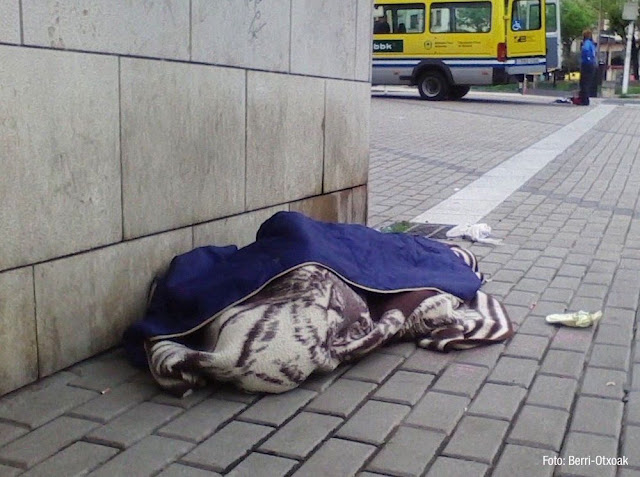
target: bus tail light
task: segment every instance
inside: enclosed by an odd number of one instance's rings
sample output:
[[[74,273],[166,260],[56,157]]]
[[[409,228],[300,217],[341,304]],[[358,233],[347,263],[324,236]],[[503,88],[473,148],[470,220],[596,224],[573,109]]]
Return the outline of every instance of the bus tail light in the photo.
[[[507,47],[506,43],[498,43],[497,48],[497,60],[501,62],[505,62],[507,59]]]

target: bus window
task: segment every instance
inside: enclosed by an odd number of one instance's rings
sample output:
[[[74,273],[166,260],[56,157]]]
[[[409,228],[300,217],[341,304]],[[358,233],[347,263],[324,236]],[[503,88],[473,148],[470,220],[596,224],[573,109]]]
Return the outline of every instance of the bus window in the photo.
[[[425,23],[425,9],[424,4],[409,4],[376,4],[374,10],[374,34],[387,33],[399,33],[403,34],[420,33],[424,33]]]
[[[511,27],[512,31],[516,31],[539,30],[541,27],[540,4],[540,0],[515,0],[513,4],[512,17],[512,22]]]
[[[557,10],[556,12],[557,5],[554,3],[546,3],[546,32],[557,32]]]
[[[491,30],[491,2],[475,2],[461,3],[432,3],[430,11],[430,31],[433,33],[485,33]]]

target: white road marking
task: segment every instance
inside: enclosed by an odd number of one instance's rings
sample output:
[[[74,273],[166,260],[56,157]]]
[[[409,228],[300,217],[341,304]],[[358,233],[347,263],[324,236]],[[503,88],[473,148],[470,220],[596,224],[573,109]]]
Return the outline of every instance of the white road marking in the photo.
[[[478,222],[549,163],[595,126],[601,120],[615,109],[616,105],[599,105],[579,118],[498,165],[470,184],[435,206],[414,218],[412,222],[446,224],[473,224]]]

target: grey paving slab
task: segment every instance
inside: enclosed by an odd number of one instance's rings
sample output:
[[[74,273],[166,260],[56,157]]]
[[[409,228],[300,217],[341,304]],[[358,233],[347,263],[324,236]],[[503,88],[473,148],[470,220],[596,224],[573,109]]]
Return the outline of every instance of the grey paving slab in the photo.
[[[344,374],[345,378],[364,381],[379,384],[385,380],[405,359],[401,356],[379,353],[375,353],[364,358],[356,364]]]
[[[453,363],[447,367],[443,374],[440,376],[432,387],[434,391],[445,392],[470,397],[474,396],[489,372],[488,368],[459,363]]]
[[[225,476],[230,477],[253,477],[261,475],[277,477],[285,477],[299,462],[281,457],[257,453],[253,453],[244,459]]]
[[[300,387],[317,393],[321,393],[328,389],[334,382],[339,379],[341,375],[349,369],[351,365],[342,365],[333,371],[334,372],[324,374],[316,373],[312,374],[307,380],[302,383]]]
[[[557,376],[577,379],[581,376],[585,359],[585,354],[581,352],[576,352],[553,349],[549,349],[543,361],[540,369],[540,373]]]
[[[544,408],[527,404],[522,409],[515,422],[515,424],[508,437],[507,442],[527,446],[539,447],[555,451],[559,451],[563,440],[569,417],[569,413],[565,411],[554,409]]]
[[[406,424],[425,428],[443,432],[447,435],[451,433],[460,419],[463,415],[470,401],[467,397],[451,395],[429,391],[417,405],[413,407],[410,413],[405,420]]]
[[[174,407],[148,402],[144,402],[109,422],[105,425],[94,430],[87,434],[86,439],[91,442],[102,444],[123,449],[129,447],[134,443],[143,438],[182,412],[182,409]]]
[[[440,353],[433,351],[426,350],[419,348],[401,365],[401,369],[418,372],[437,374],[441,372],[454,357],[454,353]]]
[[[516,334],[511,340],[504,351],[504,355],[507,356],[540,360],[544,354],[549,343],[549,338],[545,337],[520,334]]]
[[[632,334],[627,330],[622,327],[613,325],[609,325],[605,323],[599,324],[597,333],[595,339],[595,343],[600,343],[623,346],[629,346],[632,340]]]
[[[246,405],[242,403],[228,402],[215,399],[209,399],[197,405],[159,429],[156,433],[162,436],[171,437],[186,440],[193,442],[199,442],[212,434],[244,409]]]
[[[562,476],[599,477],[605,477],[614,476],[616,472],[616,466],[599,466],[594,464],[596,456],[617,457],[617,447],[618,443],[615,438],[573,432],[569,432],[561,457],[564,459],[563,464],[557,469],[557,475]]]
[[[414,405],[422,397],[433,380],[433,376],[427,374],[398,370],[376,391],[373,397],[378,400],[408,405]]]
[[[165,468],[168,464],[174,461],[189,450],[194,445],[188,442],[151,435],[145,438],[107,462],[92,473],[92,477],[109,477],[125,475],[150,476]]]
[[[205,388],[197,389],[187,396],[180,398],[167,393],[161,393],[154,396],[151,401],[156,403],[179,407],[184,409],[188,409],[205,400],[213,393],[213,389],[206,387]]]
[[[572,431],[606,435],[618,438],[620,434],[624,407],[623,402],[607,399],[582,396],[578,399],[572,418],[571,425]]]
[[[0,449],[0,461],[26,469],[35,465],[77,440],[98,425],[94,422],[63,416],[46,424],[32,432],[14,441]]]
[[[552,376],[538,375],[536,378],[527,398],[527,404],[550,407],[568,411],[571,409],[578,383],[576,380],[569,378],[556,377]]]
[[[622,444],[621,455],[628,458],[628,465],[636,468],[640,468],[640,456],[637,451],[640,445],[640,426],[625,426]],[[614,454],[610,452],[609,456],[614,456]]]
[[[534,308],[531,315],[526,318],[518,329],[519,334],[535,335],[549,337],[553,337],[557,330],[554,326],[552,326],[546,323],[543,316],[535,315],[538,313],[543,313],[544,315],[551,314],[541,310],[542,306]],[[554,313],[560,313],[564,312],[564,308],[558,308],[556,305]]]
[[[382,445],[386,438],[410,411],[411,407],[402,405],[371,400],[366,403],[336,432],[336,437],[378,445]]]
[[[157,477],[220,477],[221,474],[214,472],[180,464],[171,464],[165,469],[161,473],[157,474]]]
[[[625,422],[627,423],[640,425],[640,392],[635,391],[631,391],[628,395],[628,400],[625,406]]]
[[[372,461],[368,464],[367,469],[377,473],[392,475],[420,476],[437,454],[437,450],[445,438],[444,434],[423,429],[401,426],[397,431],[382,448]]]
[[[403,342],[401,343],[397,343],[384,346],[378,350],[379,353],[386,354],[390,354],[400,356],[404,358],[408,358],[410,356],[415,352],[417,348],[416,343],[412,342]]]
[[[6,465],[0,464],[0,474],[4,477],[13,477],[18,475],[23,472],[23,470],[19,468]]]
[[[181,462],[191,465],[223,473],[227,471],[244,457],[275,429],[270,427],[244,422],[233,421],[196,447],[186,455],[182,457]]]
[[[9,396],[0,399],[0,418],[25,425],[33,429],[96,397],[98,393],[69,386],[65,383],[73,376],[72,374],[60,375],[60,379],[53,379],[24,388]]]
[[[508,357],[501,357],[493,371],[488,377],[488,381],[499,384],[518,385],[528,389],[538,368],[538,362],[534,360]]]
[[[515,415],[526,395],[526,390],[518,386],[511,386],[498,384],[486,383],[482,388],[477,396],[474,400],[469,408],[469,414],[473,414],[481,416],[505,420],[510,420]]]
[[[127,382],[116,387],[90,401],[83,405],[72,410],[69,415],[81,418],[94,420],[104,423],[142,402],[150,398],[159,392],[157,385],[149,380],[137,381]]]
[[[355,410],[376,388],[375,384],[345,379],[339,379],[325,391],[316,397],[306,406],[306,410],[334,415],[345,418],[352,414]]]
[[[455,362],[460,363],[486,367],[490,369],[494,367],[500,356],[503,353],[505,346],[502,342],[488,346],[483,346],[458,352],[455,356]]]
[[[492,474],[492,477],[511,477],[520,475],[530,477],[552,477],[555,467],[553,458],[557,456],[555,452],[543,449],[507,444],[503,450]]]
[[[70,385],[93,390],[99,392],[112,388],[119,384],[128,380],[140,373],[140,370],[135,368],[127,361],[123,351],[119,349],[105,355],[92,359],[86,361],[72,367],[69,371],[79,376],[69,382]]]
[[[566,328],[558,328],[557,332],[553,338],[550,347],[552,349],[557,349],[561,350],[582,352],[586,353],[591,345],[593,332],[591,328],[584,329],[570,328],[564,327]]]
[[[510,424],[503,421],[472,416],[465,416],[461,421],[444,450],[442,455],[472,460],[488,464],[492,464],[502,443],[504,437]]]
[[[427,473],[426,477],[467,477],[472,476],[483,477],[488,475],[489,466],[481,463],[447,457],[438,457]]]
[[[630,349],[625,346],[620,346],[601,344],[597,343],[593,346],[589,360],[589,366],[624,371],[628,369],[630,358]]]
[[[323,415],[306,412],[302,412],[296,416],[282,427],[272,436],[260,446],[258,450],[294,459],[302,459],[306,457],[340,425],[344,421],[340,418],[327,415]]]
[[[119,450],[109,447],[79,441],[73,444],[23,474],[24,476],[33,477],[49,477],[58,475],[62,476],[83,475],[94,469],[117,454]]]
[[[376,447],[362,443],[333,438],[323,444],[293,475],[296,477],[304,477],[311,476],[326,477],[354,475],[363,467],[365,463],[376,450]]]
[[[584,395],[617,399],[622,399],[624,392],[624,387],[627,381],[627,376],[624,372],[612,370],[587,367],[580,393]]]
[[[28,432],[28,429],[13,424],[0,422],[0,447],[20,437]]]
[[[303,389],[295,389],[282,394],[272,395],[266,395],[242,413],[239,417],[244,420],[261,424],[276,426],[283,424],[288,419],[296,413],[317,395],[315,392]]]

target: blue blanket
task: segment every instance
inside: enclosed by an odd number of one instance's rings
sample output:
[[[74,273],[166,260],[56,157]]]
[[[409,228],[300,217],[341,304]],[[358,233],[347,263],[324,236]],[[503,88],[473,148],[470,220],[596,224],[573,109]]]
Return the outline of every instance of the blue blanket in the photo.
[[[145,339],[159,336],[176,335],[184,336],[206,320],[230,305],[242,300],[282,273],[306,263],[318,263],[330,269],[350,283],[365,290],[389,293],[412,289],[435,288],[452,294],[464,300],[472,300],[482,283],[474,272],[444,244],[426,238],[402,234],[386,234],[361,225],[328,223],[317,221],[295,212],[278,212],[262,224],[253,243],[240,249],[234,246],[221,247],[213,246],[201,247],[174,258],[166,275],[158,281],[154,294],[143,319],[127,329],[124,335],[124,345],[131,360],[141,366],[147,365],[143,344]]]

